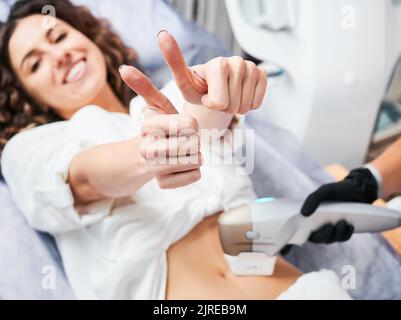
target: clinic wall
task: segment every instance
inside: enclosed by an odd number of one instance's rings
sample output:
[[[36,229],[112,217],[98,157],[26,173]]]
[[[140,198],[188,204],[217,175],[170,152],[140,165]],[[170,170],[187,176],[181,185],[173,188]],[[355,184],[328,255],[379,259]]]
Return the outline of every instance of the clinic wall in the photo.
[[[168,0],[168,2],[174,6],[185,18],[194,21],[203,26],[209,31],[213,33],[224,43],[225,47],[231,50],[236,55],[242,55],[242,50],[236,41],[231,28],[224,0]]]

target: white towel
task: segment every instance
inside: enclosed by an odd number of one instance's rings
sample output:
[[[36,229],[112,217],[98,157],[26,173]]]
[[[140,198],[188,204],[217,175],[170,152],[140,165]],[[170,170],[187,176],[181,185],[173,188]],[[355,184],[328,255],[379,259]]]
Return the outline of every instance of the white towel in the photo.
[[[276,300],[353,300],[346,291],[346,290],[342,288],[340,280],[333,271],[322,269],[322,270],[305,274],[299,278],[297,280],[289,289],[281,294]]]

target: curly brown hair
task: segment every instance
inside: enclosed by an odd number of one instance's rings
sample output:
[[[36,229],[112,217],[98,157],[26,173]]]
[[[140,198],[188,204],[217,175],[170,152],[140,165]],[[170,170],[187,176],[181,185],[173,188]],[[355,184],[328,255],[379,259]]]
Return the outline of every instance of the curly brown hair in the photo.
[[[81,32],[97,45],[104,55],[107,67],[107,80],[114,92],[127,107],[131,98],[135,95],[122,81],[118,73],[118,67],[123,64],[136,64],[137,56],[134,50],[127,47],[118,35],[112,31],[109,22],[104,19],[100,19],[92,15],[88,8],[74,5],[68,0],[20,0],[13,5],[8,18],[6,22],[0,25],[0,157],[6,143],[16,134],[23,130],[63,119],[46,106],[41,105],[36,101],[24,90],[11,66],[8,47],[9,41],[20,19],[35,14],[42,14],[42,8],[49,5],[55,8],[57,17]]]

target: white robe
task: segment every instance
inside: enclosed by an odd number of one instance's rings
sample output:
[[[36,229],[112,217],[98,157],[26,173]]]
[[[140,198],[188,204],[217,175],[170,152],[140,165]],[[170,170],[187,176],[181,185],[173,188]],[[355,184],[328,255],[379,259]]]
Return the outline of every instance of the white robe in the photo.
[[[79,214],[74,207],[74,201],[70,187],[66,181],[70,163],[74,156],[91,146],[130,139],[139,135],[145,104],[142,98],[136,97],[131,102],[130,115],[108,112],[98,106],[88,106],[81,109],[69,120],[44,125],[18,134],[7,143],[1,160],[3,173],[15,201],[32,227],[55,236],[69,282],[78,298],[83,299],[164,299],[167,273],[166,252],[169,246],[184,236],[207,215],[247,203],[255,198],[250,179],[245,173],[238,174],[242,169],[239,165],[216,163],[221,154],[211,153],[201,168],[202,179],[192,185],[172,190],[161,190],[154,179],[146,184],[126,201],[110,199],[95,202],[85,207],[86,215]],[[179,111],[183,109],[183,99],[174,83],[170,82],[163,90]],[[210,152],[208,144],[203,144],[202,154]]]

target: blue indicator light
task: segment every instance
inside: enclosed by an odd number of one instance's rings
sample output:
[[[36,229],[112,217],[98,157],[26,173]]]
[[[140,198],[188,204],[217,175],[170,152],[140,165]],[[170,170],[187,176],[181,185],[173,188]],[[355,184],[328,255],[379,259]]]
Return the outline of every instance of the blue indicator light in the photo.
[[[260,198],[255,200],[255,203],[264,203],[274,201],[274,198],[270,197],[265,197],[267,198]]]

